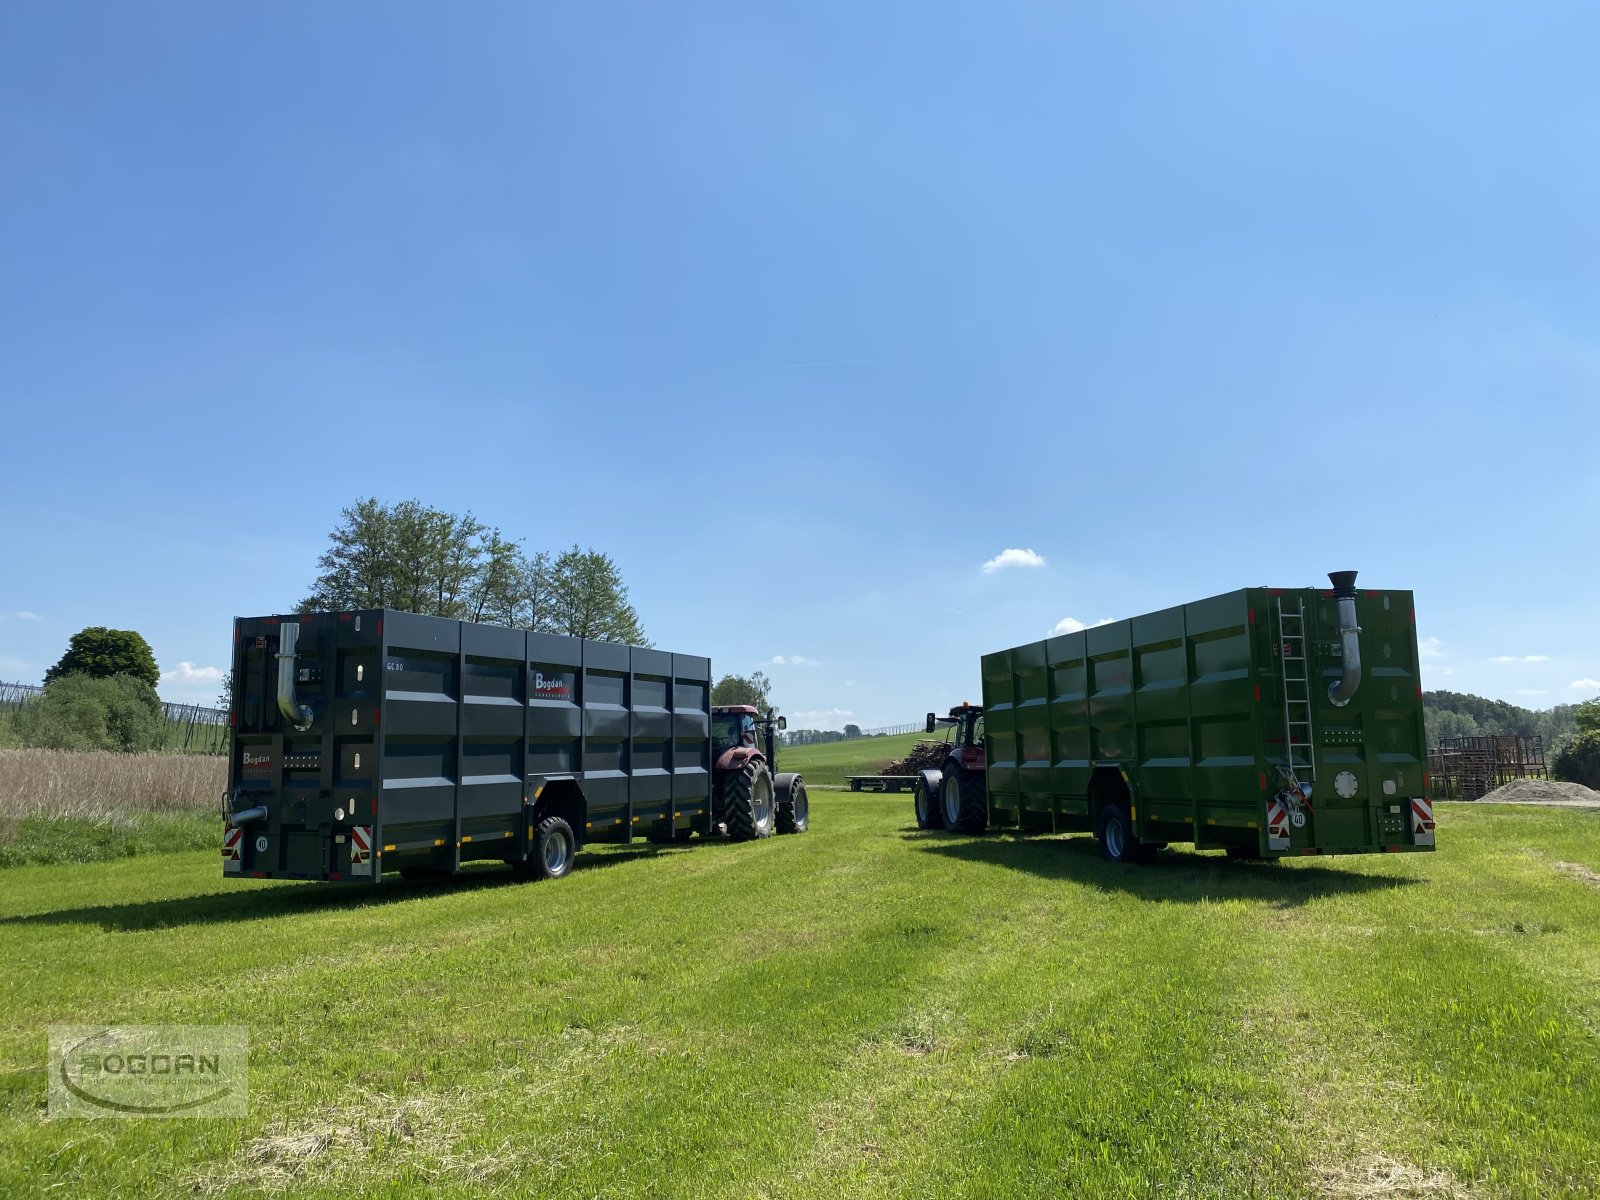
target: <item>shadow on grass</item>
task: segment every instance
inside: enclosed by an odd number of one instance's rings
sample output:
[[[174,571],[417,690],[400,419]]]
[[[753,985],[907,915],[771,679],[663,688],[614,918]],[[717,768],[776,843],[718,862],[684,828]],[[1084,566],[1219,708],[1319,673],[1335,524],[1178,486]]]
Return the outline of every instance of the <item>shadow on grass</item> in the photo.
[[[407,880],[394,873],[385,874],[380,885],[288,881],[160,900],[77,907],[19,916],[0,917],[0,926],[57,925],[90,925],[116,933],[218,923],[238,923],[296,914],[373,909],[408,900],[511,886],[522,887],[561,886],[553,882],[517,882],[508,868],[497,863],[475,863],[466,865],[459,874],[431,879]],[[606,846],[581,854],[574,865],[575,875],[677,852],[681,846],[645,844],[634,846]]]
[[[1232,861],[1220,854],[1165,850],[1148,864],[1111,864],[1102,858],[1098,841],[1086,835],[1064,837],[1000,834],[969,838],[911,829],[901,835],[924,851],[958,861],[992,864],[1048,878],[1074,881],[1110,891],[1123,891],[1144,899],[1183,902],[1224,899],[1268,900],[1284,907],[1323,897],[1378,892],[1408,887],[1416,881],[1411,878],[1373,875],[1296,858],[1295,863]]]

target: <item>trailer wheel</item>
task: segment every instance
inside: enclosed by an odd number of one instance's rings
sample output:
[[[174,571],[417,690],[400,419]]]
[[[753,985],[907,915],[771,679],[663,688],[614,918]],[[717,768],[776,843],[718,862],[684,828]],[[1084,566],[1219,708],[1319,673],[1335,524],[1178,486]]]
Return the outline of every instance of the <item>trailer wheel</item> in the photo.
[[[772,778],[763,762],[750,762],[741,770],[727,778],[723,786],[722,818],[730,838],[736,841],[766,838],[772,834],[774,826],[774,802]]]
[[[939,798],[925,779],[919,776],[913,785],[914,807],[917,827],[922,830],[943,829],[943,821]]]
[[[809,825],[809,800],[803,781],[795,777],[787,788],[780,788],[777,793],[776,810],[776,831],[780,834],[793,834],[806,832]]]
[[[514,871],[519,879],[558,879],[569,873],[574,861],[577,842],[571,827],[566,820],[558,816],[548,816],[537,825],[528,860],[514,864]]]
[[[860,778],[850,778],[849,785],[851,791],[857,792],[861,791],[862,785]]]
[[[1125,800],[1107,804],[1101,809],[1097,832],[1103,857],[1110,863],[1151,862],[1155,853],[1155,847],[1139,840],[1134,833],[1130,807]]]
[[[948,831],[966,834],[977,834],[985,831],[987,824],[987,811],[984,779],[953,763],[944,772],[941,784],[941,803],[944,826]]]

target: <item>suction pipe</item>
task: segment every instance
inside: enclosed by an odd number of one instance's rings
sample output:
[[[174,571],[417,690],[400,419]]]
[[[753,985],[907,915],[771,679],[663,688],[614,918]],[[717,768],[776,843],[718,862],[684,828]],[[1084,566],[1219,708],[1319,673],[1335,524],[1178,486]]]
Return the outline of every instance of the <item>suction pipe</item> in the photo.
[[[1338,571],[1329,573],[1338,607],[1339,631],[1342,655],[1342,668],[1340,678],[1328,686],[1328,697],[1335,706],[1342,707],[1348,704],[1358,689],[1361,678],[1361,662],[1356,610],[1356,590],[1354,582],[1358,571]]]

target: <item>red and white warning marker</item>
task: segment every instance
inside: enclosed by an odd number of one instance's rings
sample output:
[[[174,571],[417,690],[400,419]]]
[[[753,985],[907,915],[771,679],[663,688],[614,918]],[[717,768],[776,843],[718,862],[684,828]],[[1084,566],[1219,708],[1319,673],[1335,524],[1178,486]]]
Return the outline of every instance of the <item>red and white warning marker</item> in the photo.
[[[354,826],[350,832],[350,873],[355,874],[370,874],[372,869],[372,827]]]
[[[1411,803],[1411,811],[1413,831],[1413,840],[1415,845],[1433,845],[1436,826],[1431,801],[1424,798],[1412,798]]]
[[[244,830],[238,827],[231,827],[225,830],[221,849],[224,871],[239,871],[242,867],[242,841]]]
[[[1274,796],[1268,801],[1267,812],[1268,846],[1269,850],[1283,850],[1289,848],[1291,834],[1288,808],[1280,797]]]

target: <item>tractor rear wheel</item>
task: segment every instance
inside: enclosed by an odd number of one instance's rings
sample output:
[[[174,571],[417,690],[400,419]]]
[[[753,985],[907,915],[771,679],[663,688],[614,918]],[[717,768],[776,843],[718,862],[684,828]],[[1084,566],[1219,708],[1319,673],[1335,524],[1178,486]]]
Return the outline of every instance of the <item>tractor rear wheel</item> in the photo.
[[[776,829],[779,834],[805,833],[809,825],[809,802],[804,783],[796,778],[786,791],[778,796],[776,806]]]
[[[722,786],[722,818],[730,839],[737,841],[770,837],[774,827],[774,794],[771,776],[764,762],[753,761],[727,777]]]
[[[945,827],[948,831],[967,834],[983,833],[987,825],[987,810],[984,778],[953,763],[944,772],[941,787],[941,800]]]

